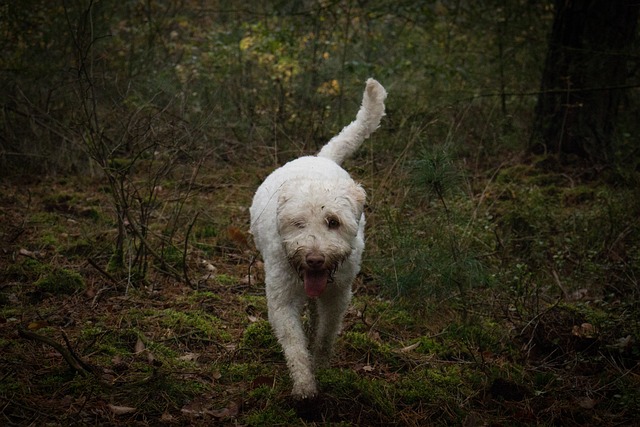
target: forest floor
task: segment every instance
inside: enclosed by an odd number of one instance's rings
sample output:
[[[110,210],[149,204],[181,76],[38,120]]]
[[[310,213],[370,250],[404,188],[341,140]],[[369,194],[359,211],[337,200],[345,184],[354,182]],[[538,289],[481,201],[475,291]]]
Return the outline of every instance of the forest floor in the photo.
[[[110,197],[100,180],[58,177],[22,182],[5,180],[0,188],[0,425],[169,425],[466,425],[634,425],[640,418],[640,330],[638,272],[637,202],[625,205],[636,193],[598,181],[583,184],[565,174],[551,174],[515,164],[490,183],[490,173],[474,185],[488,209],[482,220],[495,225],[496,247],[483,258],[490,267],[491,285],[473,287],[463,295],[403,297],[390,292],[379,264],[393,265],[383,248],[382,205],[399,195],[373,198],[371,210],[371,240],[363,270],[354,286],[354,301],[347,314],[331,368],[318,372],[321,396],[309,402],[293,402],[289,396],[291,385],[282,353],[269,328],[260,265],[248,236],[248,207],[253,191],[267,171],[219,169],[201,180],[197,195],[186,200],[187,212],[201,212],[184,261],[178,252],[174,265],[188,271],[189,283],[164,272],[151,257],[145,281],[131,281],[109,269],[109,258],[116,236]],[[602,248],[574,230],[598,226],[604,218],[617,224]],[[530,262],[528,270],[514,255],[516,248],[534,259],[543,245],[531,236],[547,239],[555,235],[553,257]],[[528,208],[560,200],[572,219],[554,224],[554,208],[538,212]],[[365,175],[365,188],[376,188],[375,177]],[[582,252],[565,239],[581,239]],[[407,212],[409,222],[425,213]],[[159,190],[159,198],[169,197],[171,189]],[[168,213],[158,207],[156,221]],[[610,287],[596,282],[607,276]],[[536,266],[547,275],[544,282]]]

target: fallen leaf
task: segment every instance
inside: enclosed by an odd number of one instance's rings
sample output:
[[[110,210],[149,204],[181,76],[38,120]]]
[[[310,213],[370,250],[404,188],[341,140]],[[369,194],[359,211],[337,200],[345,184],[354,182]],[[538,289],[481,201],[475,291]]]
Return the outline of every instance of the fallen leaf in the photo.
[[[621,350],[623,350],[628,349],[632,342],[632,337],[631,335],[627,335],[626,337],[618,339],[615,345],[614,346]]]
[[[94,287],[93,286],[89,286],[85,292],[85,297],[93,299],[96,295],[97,293]]]
[[[586,299],[589,295],[589,290],[585,288],[583,288],[575,291],[568,295],[568,300],[571,301],[578,301]]]
[[[228,418],[237,416],[239,411],[239,405],[233,402],[230,402],[227,408],[225,408],[218,410],[214,410],[210,411],[211,415],[217,418]]]
[[[164,412],[161,417],[160,420],[163,422],[168,423],[172,423],[174,420],[175,422],[175,417],[173,417],[170,413],[166,412]]]
[[[208,410],[204,408],[204,404],[203,399],[196,398],[192,401],[188,403],[181,409],[181,413],[188,415],[199,417],[208,412]]]
[[[227,232],[231,240],[241,247],[247,247],[248,245],[248,241],[246,236],[244,232],[242,232],[239,228],[231,226],[229,226],[227,230]]]
[[[140,353],[146,349],[146,347],[144,343],[139,336],[138,338],[134,348],[134,352],[135,354],[139,354]]]
[[[579,326],[575,324],[572,328],[572,334],[581,338],[593,338],[596,332],[595,328],[592,324],[588,323],[583,323]]]
[[[30,322],[27,327],[28,330],[37,330],[45,327],[48,326],[47,322],[43,321],[33,321],[35,322]]]
[[[108,404],[108,409],[109,407],[110,411],[116,415],[122,415],[132,413],[137,411],[137,409],[132,407],[121,406],[111,405],[113,404]]]
[[[201,267],[205,270],[211,272],[215,272],[217,271],[216,267],[206,260],[202,260],[201,263]]]
[[[593,399],[589,397],[584,397],[577,399],[577,402],[580,407],[584,409],[593,409],[595,406],[597,402]]]
[[[35,258],[36,257],[36,253],[23,248],[19,250],[18,254],[24,256]]]
[[[256,283],[256,279],[255,276],[251,275],[244,275],[240,280],[240,284],[244,285],[248,285],[254,283]]]
[[[368,337],[374,340],[379,341],[381,337],[379,332],[374,330],[372,330],[367,333]]]
[[[405,347],[400,350],[402,352],[408,352],[413,350],[417,348],[420,344],[420,342],[417,342],[415,343]]]
[[[185,355],[178,357],[178,360],[185,361],[193,361],[197,360],[200,355],[196,353],[192,353],[190,352],[191,353],[186,353]]]

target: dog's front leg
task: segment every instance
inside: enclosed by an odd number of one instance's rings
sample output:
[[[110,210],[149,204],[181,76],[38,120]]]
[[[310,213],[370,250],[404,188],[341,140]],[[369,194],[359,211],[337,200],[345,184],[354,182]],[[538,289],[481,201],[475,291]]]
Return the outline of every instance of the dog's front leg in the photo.
[[[343,286],[335,285],[317,300],[315,305],[316,319],[316,328],[314,332],[314,340],[312,344],[312,352],[315,368],[324,368],[328,367],[333,351],[334,344],[337,336],[341,329],[344,315],[347,310],[351,297],[350,289],[347,285]]]
[[[301,316],[304,300],[286,301],[280,301],[278,296],[267,294],[269,320],[277,338],[283,349],[293,383],[292,393],[294,397],[301,399],[314,397],[317,393],[317,387],[312,368],[312,362],[308,347],[307,340],[303,328]]]

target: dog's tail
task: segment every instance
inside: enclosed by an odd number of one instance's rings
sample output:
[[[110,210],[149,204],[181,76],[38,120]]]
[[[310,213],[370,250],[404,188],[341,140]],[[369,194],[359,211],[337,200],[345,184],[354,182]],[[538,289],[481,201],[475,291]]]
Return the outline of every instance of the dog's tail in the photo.
[[[334,137],[322,148],[318,154],[319,157],[324,157],[332,160],[339,165],[356,151],[365,139],[378,128],[381,119],[385,114],[385,107],[384,103],[387,93],[383,86],[373,78],[369,78],[366,83],[366,88],[364,92],[362,104],[357,114],[355,121],[344,127],[340,133]]]

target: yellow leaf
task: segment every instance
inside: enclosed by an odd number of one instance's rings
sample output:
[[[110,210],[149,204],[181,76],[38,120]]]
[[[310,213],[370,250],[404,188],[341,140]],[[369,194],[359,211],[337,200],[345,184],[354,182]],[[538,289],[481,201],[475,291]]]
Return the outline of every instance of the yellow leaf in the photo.
[[[30,322],[27,327],[28,330],[37,330],[43,328],[47,326],[47,323],[43,321],[33,321],[35,322]]]

